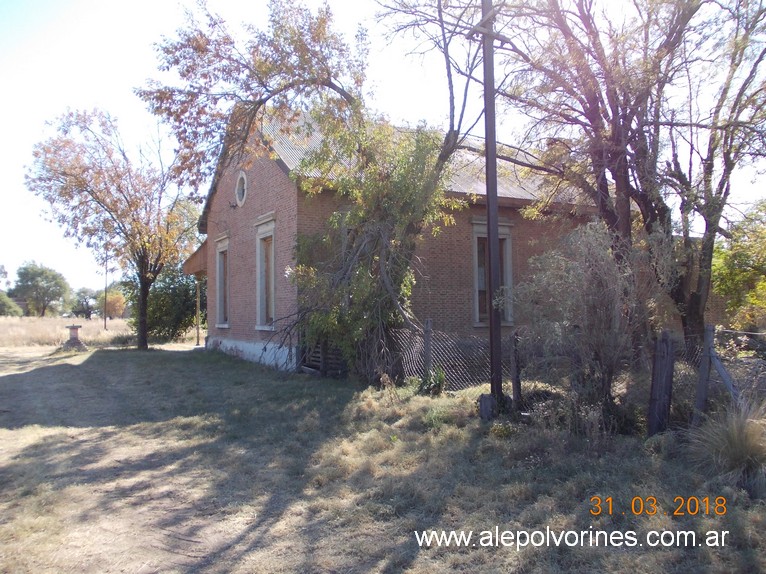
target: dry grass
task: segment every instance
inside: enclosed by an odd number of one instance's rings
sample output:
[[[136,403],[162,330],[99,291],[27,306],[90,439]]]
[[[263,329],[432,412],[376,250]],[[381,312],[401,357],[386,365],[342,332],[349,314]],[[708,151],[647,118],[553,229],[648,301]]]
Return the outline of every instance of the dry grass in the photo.
[[[80,355],[39,355],[0,379],[0,572],[306,572],[310,573],[553,572],[754,572],[766,569],[765,508],[743,491],[723,486],[690,468],[683,443],[670,434],[647,442],[635,437],[612,437],[594,449],[589,437],[573,437],[546,420],[480,422],[474,410],[479,389],[433,399],[413,395],[412,390],[360,390],[352,383],[282,375],[214,353],[103,350]],[[522,548],[418,548],[412,532],[433,529],[489,530],[499,529],[635,530],[641,537],[651,529],[727,530],[731,533],[724,548]],[[727,515],[666,517],[675,496],[727,496]],[[656,516],[634,516],[628,511],[635,496],[656,496],[662,511]],[[614,515],[593,518],[589,500],[594,495],[614,498]],[[537,391],[542,399],[555,398],[555,389],[540,385]]]
[[[690,455],[701,471],[715,474],[723,482],[746,489],[753,496],[766,497],[766,403],[754,403],[744,402],[738,405],[732,405],[709,417],[700,427],[691,429],[688,433]]]
[[[87,320],[75,318],[27,317],[0,317],[0,347],[53,346],[59,346],[69,339],[69,331],[66,326],[75,324],[83,326],[79,332],[80,339],[87,345],[124,344],[130,340],[132,332],[126,320],[122,319],[108,320],[106,331],[102,320]]]

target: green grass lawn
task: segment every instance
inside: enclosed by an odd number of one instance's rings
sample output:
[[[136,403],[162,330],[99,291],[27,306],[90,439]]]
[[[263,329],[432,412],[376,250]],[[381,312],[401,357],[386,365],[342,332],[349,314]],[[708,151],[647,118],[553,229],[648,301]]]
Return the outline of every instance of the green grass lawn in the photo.
[[[0,572],[388,572],[623,572],[627,573],[754,572],[766,570],[766,506],[690,467],[683,440],[673,434],[646,442],[637,437],[579,438],[539,421],[482,423],[475,413],[475,400],[482,388],[436,399],[414,396],[410,390],[380,391],[359,388],[355,383],[280,374],[214,352],[101,350],[80,355],[47,355],[24,361],[2,356],[0,378]],[[479,533],[501,531],[586,532],[635,532],[636,546],[492,545]],[[646,537],[651,531],[693,531],[699,544],[708,531],[729,531],[724,546],[648,547]],[[419,547],[414,531],[473,530],[472,542],[467,547]],[[673,517],[676,496],[710,501],[709,513]],[[593,496],[603,500],[601,516],[594,516]],[[727,500],[715,515],[717,497]]]

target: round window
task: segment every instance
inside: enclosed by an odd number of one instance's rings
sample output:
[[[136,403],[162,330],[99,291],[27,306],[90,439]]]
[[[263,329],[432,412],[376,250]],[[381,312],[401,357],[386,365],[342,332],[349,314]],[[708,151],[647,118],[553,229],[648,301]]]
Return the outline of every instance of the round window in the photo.
[[[244,202],[247,194],[247,185],[246,178],[245,174],[241,172],[238,178],[236,186],[235,193],[237,205],[241,206]]]

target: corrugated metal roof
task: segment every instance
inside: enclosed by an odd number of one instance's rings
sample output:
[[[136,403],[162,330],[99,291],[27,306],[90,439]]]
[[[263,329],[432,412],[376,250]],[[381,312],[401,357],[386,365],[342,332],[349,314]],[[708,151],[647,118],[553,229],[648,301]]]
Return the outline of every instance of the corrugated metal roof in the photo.
[[[320,148],[322,143],[321,133],[316,129],[312,129],[305,119],[301,119],[289,130],[272,122],[264,124],[262,130],[275,153],[283,161],[290,171],[297,169],[303,159]],[[451,176],[448,186],[449,191],[462,194],[481,196],[486,195],[485,160],[483,156],[473,151],[459,148],[451,160]],[[498,197],[532,201],[540,199],[536,192],[538,186],[537,179],[532,177],[522,180],[515,169],[500,162],[498,169]],[[307,177],[318,177],[322,175],[316,170],[303,174]]]
[[[448,186],[449,190],[458,193],[481,196],[486,195],[486,169],[484,156],[472,151],[460,149],[453,155],[450,166],[451,176]],[[520,178],[515,169],[502,165],[498,165],[498,197],[532,201],[536,201],[538,197],[535,192],[537,187],[530,178],[525,181]]]
[[[203,276],[207,274],[207,240],[205,240],[194,253],[189,256],[187,260],[183,264],[183,272],[188,275]]]
[[[302,161],[311,154],[320,150],[323,142],[321,132],[305,119],[302,115],[298,120],[289,126],[285,126],[273,121],[264,121],[261,131],[276,154],[285,164],[291,172],[296,170]],[[323,176],[317,168],[301,174],[307,178]],[[350,167],[350,160],[344,164]]]
[[[291,171],[295,170],[303,159],[310,153],[319,149],[322,142],[321,134],[316,130],[309,131],[304,121],[300,125],[296,125],[294,129],[287,129],[274,122],[264,122],[262,126],[262,132],[275,152]],[[305,174],[315,177],[320,174]]]

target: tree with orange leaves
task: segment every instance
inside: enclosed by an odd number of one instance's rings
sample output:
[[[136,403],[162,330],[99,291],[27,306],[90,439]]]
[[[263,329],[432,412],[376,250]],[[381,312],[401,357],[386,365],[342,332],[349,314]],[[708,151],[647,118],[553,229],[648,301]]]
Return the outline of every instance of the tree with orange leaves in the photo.
[[[148,349],[147,306],[150,287],[167,262],[178,260],[189,248],[194,236],[192,232],[197,212],[195,204],[187,198],[172,176],[174,162],[166,166],[161,159],[152,162],[142,150],[132,159],[122,141],[114,119],[103,111],[83,112],[71,111],[60,118],[56,135],[36,145],[33,152],[34,160],[26,175],[26,186],[34,193],[49,203],[53,217],[65,230],[65,235],[85,244],[94,251],[97,259],[116,259],[134,276],[138,285],[138,303],[137,340],[139,349]]]

